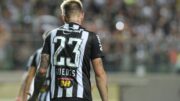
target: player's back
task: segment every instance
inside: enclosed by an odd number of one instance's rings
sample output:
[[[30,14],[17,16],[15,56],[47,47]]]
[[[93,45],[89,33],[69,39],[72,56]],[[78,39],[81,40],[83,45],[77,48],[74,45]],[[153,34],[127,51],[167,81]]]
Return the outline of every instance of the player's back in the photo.
[[[96,35],[86,30],[79,25],[74,23],[68,23],[70,24],[65,24],[59,28],[52,30],[50,36],[46,39],[45,44],[43,51],[43,53],[47,53],[50,54],[51,70],[50,77],[51,75],[51,98],[76,98],[83,99],[83,101],[91,101],[92,99],[91,93],[90,76],[90,60],[99,56],[100,54],[100,46],[101,46]]]

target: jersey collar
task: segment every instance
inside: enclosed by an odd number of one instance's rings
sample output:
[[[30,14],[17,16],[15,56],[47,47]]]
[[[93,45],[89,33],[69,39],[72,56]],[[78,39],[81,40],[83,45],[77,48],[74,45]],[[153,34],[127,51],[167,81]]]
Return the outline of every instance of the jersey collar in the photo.
[[[76,29],[80,29],[81,27],[79,24],[72,22],[68,23],[65,23],[64,26],[65,29],[70,29],[68,28]]]

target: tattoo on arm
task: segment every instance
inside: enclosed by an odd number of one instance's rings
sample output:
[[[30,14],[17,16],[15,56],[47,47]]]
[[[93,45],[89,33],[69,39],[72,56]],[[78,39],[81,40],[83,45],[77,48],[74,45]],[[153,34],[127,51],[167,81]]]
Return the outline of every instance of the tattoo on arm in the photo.
[[[42,54],[41,56],[41,60],[40,67],[41,69],[38,69],[41,70],[42,68],[42,70],[46,69],[44,70],[47,70],[49,63],[49,55],[47,54]],[[42,71],[42,72],[43,72],[44,71]],[[43,69],[43,68],[44,68],[44,69]]]
[[[42,54],[41,57],[41,61],[40,66],[35,77],[35,88],[33,89],[35,89],[32,97],[33,99],[37,99],[38,95],[43,84],[45,80],[46,74],[49,64],[49,55],[47,54]]]

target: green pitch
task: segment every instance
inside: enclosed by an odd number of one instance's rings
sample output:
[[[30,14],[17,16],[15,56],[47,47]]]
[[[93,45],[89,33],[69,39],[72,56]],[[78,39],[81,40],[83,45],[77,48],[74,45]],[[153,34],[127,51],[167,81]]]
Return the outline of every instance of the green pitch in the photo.
[[[15,101],[15,99],[18,93],[20,87],[20,83],[16,83],[12,82],[14,83],[0,83],[0,101]],[[109,101],[120,101],[118,100],[119,96],[118,90],[119,90],[117,85],[109,85]],[[92,92],[93,96],[93,101],[101,101],[96,87],[94,87]]]
[[[15,98],[18,93],[19,88],[20,84],[21,83],[0,83],[0,101],[15,101]]]

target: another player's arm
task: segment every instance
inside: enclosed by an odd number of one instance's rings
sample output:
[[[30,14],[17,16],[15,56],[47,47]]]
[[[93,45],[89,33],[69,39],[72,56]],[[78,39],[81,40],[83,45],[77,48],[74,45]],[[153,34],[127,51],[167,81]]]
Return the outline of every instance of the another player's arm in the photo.
[[[33,55],[29,58],[27,66],[29,69],[27,73],[25,74],[25,78],[24,78],[21,86],[20,89],[18,97],[16,100],[17,101],[26,101],[27,99],[27,95],[29,92],[30,85],[35,74],[36,70],[36,62],[35,64],[36,56],[38,54],[35,54]]]
[[[23,85],[24,84],[22,84],[19,91],[18,96],[17,96],[15,101],[22,101],[22,91],[23,87],[22,89]]]
[[[23,80],[21,85],[20,88],[18,95],[16,99],[16,101],[22,101],[23,97],[23,91],[26,80],[25,82],[26,79],[25,79],[27,77],[27,73],[23,74],[25,75],[25,77]]]
[[[28,70],[28,73],[25,79],[25,81],[23,85],[24,86],[23,89],[23,97],[22,95],[23,101],[24,101],[28,100],[27,99],[28,94],[29,95],[30,86],[34,77],[36,72],[36,68],[33,66],[29,68],[31,69]]]
[[[92,62],[95,74],[96,83],[101,97],[102,101],[108,101],[108,92],[107,81],[107,77],[103,67],[102,59],[101,58],[97,58],[93,60],[92,61]]]
[[[41,59],[40,66],[36,73],[35,80],[35,84],[34,89],[35,89],[33,93],[33,94],[28,101],[36,101],[37,98],[41,88],[44,82],[45,82],[47,70],[48,70],[50,59],[50,54],[49,56],[50,52],[50,35],[45,39],[41,55]]]
[[[38,68],[37,73],[35,77],[35,88],[33,89],[35,89],[33,94],[31,98],[30,97],[29,101],[36,101],[37,98],[41,88],[45,80],[48,67],[49,63],[49,55],[47,54],[42,54],[41,56],[41,60],[39,70]]]

